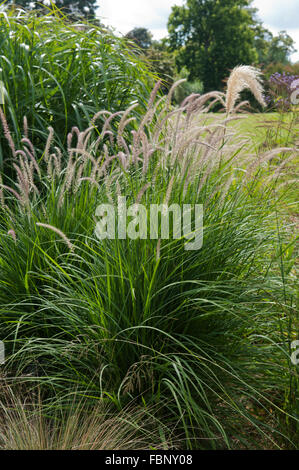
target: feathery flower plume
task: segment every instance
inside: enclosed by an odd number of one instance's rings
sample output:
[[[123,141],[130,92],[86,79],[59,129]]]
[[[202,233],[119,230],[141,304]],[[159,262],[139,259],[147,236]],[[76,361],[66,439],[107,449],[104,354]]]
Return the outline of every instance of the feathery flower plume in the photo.
[[[50,125],[48,128],[49,133],[46,144],[44,153],[45,161],[47,161],[49,157],[49,153],[51,144],[53,140],[54,134],[54,130]]]
[[[24,116],[23,121],[23,127],[24,133],[24,137],[28,139],[29,138],[28,135],[28,123],[27,118],[28,117]]]
[[[135,204],[139,204],[144,194],[151,185],[151,183],[149,182],[147,183],[142,187],[138,193]]]
[[[184,78],[175,82],[171,87],[168,93],[166,101],[166,108],[168,108],[168,107],[171,103],[172,98],[176,88],[181,84],[187,81],[185,78]]]
[[[12,193],[19,201],[21,201],[21,197],[15,190],[8,186],[3,184],[0,184],[0,187],[5,189]]]
[[[51,225],[37,222],[36,225],[37,226],[46,228],[58,234],[65,242],[69,248],[73,253],[74,249],[74,246],[63,232],[57,228]]]
[[[154,117],[155,111],[154,102],[162,82],[160,79],[155,85],[151,93],[147,106],[147,110],[142,119],[137,132],[137,137],[140,138],[141,133],[144,132],[144,129],[147,124],[152,121],[153,117]]]
[[[111,130],[111,122],[115,117],[120,116],[124,113],[120,111],[112,114],[106,119],[103,127],[101,135],[103,139],[104,135],[105,136],[107,131]]]
[[[88,126],[84,131],[80,132],[79,138],[83,145],[87,145],[88,140],[90,136],[91,132],[94,128],[94,126]]]
[[[112,113],[110,111],[106,110],[102,110],[98,112],[97,112],[93,117],[90,123],[91,126],[95,126],[95,123],[98,118],[103,115],[106,115],[111,116]]]
[[[1,174],[0,175],[0,199],[1,207],[4,208],[5,206],[5,202],[2,186],[3,186],[3,182]]]
[[[2,123],[4,134],[4,135],[6,138],[14,156],[15,156],[15,146],[11,135],[7,121],[4,113],[1,106],[0,107],[0,119]]]
[[[283,147],[279,148],[273,149],[263,154],[258,156],[256,160],[247,167],[247,172],[248,176],[251,176],[258,166],[270,160],[275,156],[281,153],[292,152],[295,150],[291,147]]]
[[[14,242],[16,243],[17,238],[16,235],[15,231],[12,229],[11,229],[6,233],[9,235],[13,238]]]
[[[161,87],[162,81],[163,80],[158,80],[160,81],[157,81],[150,95],[150,97],[148,103],[148,109],[152,107],[156,98],[158,92],[160,87]]]
[[[30,146],[31,151],[26,147],[24,145],[24,150],[31,160],[40,178],[41,178],[41,172],[38,164],[36,160],[36,157],[34,148],[30,140],[26,138],[23,138],[21,141],[23,144],[26,143]]]
[[[139,103],[135,103],[129,107],[123,114],[121,118],[120,122],[118,126],[117,139],[119,146],[123,142],[119,142],[119,139],[122,135],[126,125],[128,122],[127,118],[131,111],[137,107]],[[132,119],[136,119],[135,118],[131,118],[129,121],[129,123]]]
[[[97,181],[94,179],[90,177],[83,177],[78,180],[79,186],[81,182],[84,181],[90,181],[94,186],[98,185]]]
[[[25,137],[21,139],[21,141],[24,145],[25,142],[30,148],[32,155],[36,158],[35,148],[34,147],[32,143],[28,138]]]
[[[263,87],[261,83],[261,77],[260,79],[261,71],[251,66],[240,65],[234,68],[229,77],[227,84],[226,100],[225,102],[226,112],[229,113],[233,111],[236,103],[240,96],[240,93],[245,89],[250,89],[253,94],[258,102],[264,107],[266,106],[265,100],[263,94]]]
[[[29,192],[30,192],[29,187],[29,181],[28,176],[26,171],[22,172],[20,168],[14,163],[13,162],[13,166],[16,171],[17,175],[17,179],[19,188],[26,200],[28,200]]]
[[[83,163],[81,163],[77,171],[76,177],[75,180],[73,187],[73,194],[76,194],[78,191],[80,186],[82,174],[84,169]]]
[[[59,176],[61,172],[61,171],[62,153],[58,147],[55,147],[56,153],[55,155],[53,152],[52,156],[53,158],[55,171],[57,176]]]
[[[156,261],[158,262],[160,258],[161,242],[161,238],[159,238],[157,243],[156,250]]]
[[[168,185],[165,197],[163,203],[163,204],[168,205],[171,196],[172,190],[172,189],[174,181],[174,176],[173,174]]]
[[[72,140],[75,133],[77,136],[77,142],[80,134],[80,132],[78,128],[79,127],[73,126],[71,130],[72,131],[68,133],[67,138],[67,146],[68,150],[70,149],[72,145]]]

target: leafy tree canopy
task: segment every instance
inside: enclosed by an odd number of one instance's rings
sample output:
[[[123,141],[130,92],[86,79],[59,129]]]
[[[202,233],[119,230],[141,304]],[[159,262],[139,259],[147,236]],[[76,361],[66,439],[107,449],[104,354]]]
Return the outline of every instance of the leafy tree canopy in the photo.
[[[137,27],[127,33],[126,36],[129,39],[135,42],[140,48],[145,50],[149,48],[152,44],[153,40],[152,34],[148,29],[141,27]]]
[[[258,61],[260,65],[266,66],[273,63],[289,64],[289,57],[292,53],[296,51],[294,47],[294,40],[288,35],[286,31],[280,31],[277,36],[273,36],[273,34],[262,26],[261,24],[257,24],[255,28],[255,46],[258,53]]]
[[[149,63],[154,72],[160,77],[163,81],[161,89],[164,93],[168,92],[170,87],[173,83],[176,72],[175,61],[173,54],[169,53],[168,51],[163,49],[163,47],[158,41],[154,41],[151,47],[150,47],[144,52],[145,58]]]
[[[186,66],[190,73],[190,80],[200,79],[203,83],[205,90],[219,89],[223,88],[223,81],[229,74],[229,70],[240,63],[251,64],[257,62],[258,56],[254,43],[255,33],[253,27],[255,23],[254,16],[255,10],[250,8],[251,0],[186,0],[185,6],[173,6],[168,23],[168,28],[170,39],[170,46],[172,50],[177,50],[177,64],[179,69]]]
[[[176,72],[176,70],[174,54],[170,52],[166,39],[159,40],[153,40],[153,34],[146,28],[139,27],[133,29],[124,36],[138,46],[141,50],[133,51],[139,55],[141,59],[148,63],[153,72],[162,79],[162,83],[161,90],[166,94],[173,83]]]

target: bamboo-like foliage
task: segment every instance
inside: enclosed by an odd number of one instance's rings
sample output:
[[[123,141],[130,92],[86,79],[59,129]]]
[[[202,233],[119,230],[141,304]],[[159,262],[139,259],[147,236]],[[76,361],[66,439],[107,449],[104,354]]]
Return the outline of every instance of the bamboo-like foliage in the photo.
[[[92,25],[88,25],[88,33],[67,20],[55,9],[47,14],[39,15],[34,12],[26,12],[19,9],[0,12],[0,79],[3,86],[4,104],[0,112],[0,165],[9,171],[9,161],[13,151],[13,141],[19,145],[22,137],[22,120],[25,115],[25,137],[30,138],[36,148],[43,148],[47,135],[46,128],[50,125],[55,129],[55,137],[58,143],[65,143],[67,135],[73,126],[78,126],[81,130],[85,128],[92,116],[100,109],[108,109],[112,112],[122,110],[139,99],[139,109],[135,111],[135,115],[140,114],[148,98],[153,77],[147,66],[134,56],[124,41],[102,28]],[[3,115],[8,122],[13,139],[7,140],[7,129]]]

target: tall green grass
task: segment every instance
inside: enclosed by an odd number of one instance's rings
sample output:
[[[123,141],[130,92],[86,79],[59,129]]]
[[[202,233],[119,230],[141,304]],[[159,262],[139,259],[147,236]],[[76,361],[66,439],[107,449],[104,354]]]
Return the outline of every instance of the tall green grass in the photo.
[[[65,144],[68,132],[75,126],[82,130],[86,127],[92,116],[101,109],[113,112],[121,111],[137,101],[140,105],[135,114],[140,114],[148,98],[153,76],[143,62],[132,53],[124,41],[106,30],[90,24],[87,29],[67,21],[57,9],[41,16],[34,13],[18,12],[0,12],[0,79],[4,86],[4,111],[15,143],[19,146],[24,132],[38,149],[43,149],[47,135],[47,128],[51,125],[55,131],[55,137],[58,143]],[[11,151],[1,130],[0,139],[0,164],[11,160]],[[25,115],[27,121],[22,123]],[[101,127],[100,119],[97,124]]]
[[[146,113],[141,117],[128,145],[123,136],[131,115],[115,116],[115,126],[109,120],[100,135],[93,127],[70,139],[63,155],[48,142],[46,151],[36,149],[36,160],[42,162],[36,169],[28,152],[18,153],[15,181],[11,185],[16,194],[2,185],[0,268],[0,310],[1,332],[7,351],[6,374],[11,381],[22,379],[34,385],[38,383],[49,403],[66,401],[75,388],[77,400],[86,399],[110,403],[118,409],[133,401],[143,408],[154,407],[157,419],[166,420],[178,436],[184,436],[182,446],[188,448],[293,448],[297,447],[298,413],[296,398],[298,387],[298,369],[290,362],[290,341],[295,337],[298,320],[295,308],[294,251],[295,238],[288,233],[288,225],[280,215],[276,189],[280,173],[270,180],[264,165],[274,155],[293,152],[291,148],[278,150],[254,158],[250,153],[251,143],[235,135],[226,125],[234,117],[225,117],[208,125],[197,118],[206,108],[208,97],[190,96],[180,110],[172,111],[170,107],[171,96],[157,100],[157,86],[151,96]],[[126,195],[128,206],[137,201],[149,208],[153,203],[204,204],[204,241],[201,250],[185,251],[185,238],[164,240],[99,240],[95,235],[95,208],[101,203],[117,203],[119,194]],[[112,141],[101,146],[108,134]]]

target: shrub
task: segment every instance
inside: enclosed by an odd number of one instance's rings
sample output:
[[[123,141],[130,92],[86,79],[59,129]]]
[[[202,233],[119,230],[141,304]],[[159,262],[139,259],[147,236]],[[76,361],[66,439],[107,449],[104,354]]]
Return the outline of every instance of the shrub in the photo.
[[[272,63],[263,69],[263,76],[264,74],[266,80],[267,80],[271,77],[270,76],[276,73],[283,74],[283,73],[291,75],[299,75],[299,62],[298,62],[294,64],[292,64]]]
[[[162,49],[163,48],[159,49],[159,44],[157,45],[153,44],[152,46],[147,49],[144,53],[144,60],[148,62],[149,66],[152,68],[153,72],[159,76],[163,80],[161,90],[166,95],[173,84],[175,80],[175,60],[173,55],[166,50]]]
[[[180,87],[175,88],[174,98],[174,102],[180,106],[183,101],[183,100],[192,94],[201,94],[203,91],[203,85],[201,81],[200,80],[190,81],[188,79],[189,73],[185,67],[183,67],[180,72],[178,76],[175,78],[178,80],[185,79],[186,81],[182,83]]]

